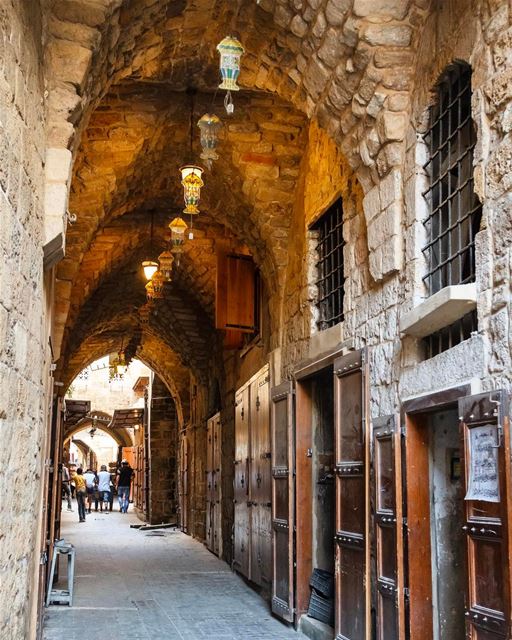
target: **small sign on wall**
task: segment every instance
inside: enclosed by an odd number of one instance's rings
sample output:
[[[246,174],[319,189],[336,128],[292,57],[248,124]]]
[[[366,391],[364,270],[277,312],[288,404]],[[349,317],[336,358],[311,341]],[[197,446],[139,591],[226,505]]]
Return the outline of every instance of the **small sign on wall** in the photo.
[[[496,425],[489,424],[468,429],[469,466],[468,489],[464,500],[475,500],[498,503],[500,500],[498,454],[499,448],[497,444],[498,440],[498,431]]]

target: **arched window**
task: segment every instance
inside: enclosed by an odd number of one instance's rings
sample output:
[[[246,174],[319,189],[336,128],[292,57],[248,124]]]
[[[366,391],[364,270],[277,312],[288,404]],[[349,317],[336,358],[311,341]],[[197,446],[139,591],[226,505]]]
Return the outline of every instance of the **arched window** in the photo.
[[[424,278],[429,294],[434,294],[446,286],[463,284],[475,281],[475,236],[480,226],[482,206],[474,190],[473,167],[473,153],[476,141],[476,134],[471,115],[471,67],[465,63],[458,62],[449,66],[438,82],[436,103],[430,109],[429,128],[424,138],[429,150],[429,159],[425,166],[430,185],[424,194],[429,205],[429,215],[425,223],[428,241],[423,250],[427,260],[428,270]],[[453,325],[427,338],[429,356],[439,353],[469,337],[471,332],[477,329],[476,312],[472,312]]]

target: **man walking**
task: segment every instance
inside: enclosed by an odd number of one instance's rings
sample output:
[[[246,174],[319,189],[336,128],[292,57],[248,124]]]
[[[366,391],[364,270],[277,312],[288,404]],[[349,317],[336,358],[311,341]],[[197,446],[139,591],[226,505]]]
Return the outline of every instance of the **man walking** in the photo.
[[[100,510],[103,511],[103,505],[105,508],[105,512],[108,513],[108,508],[110,500],[110,474],[107,470],[106,465],[102,465],[99,473],[98,474],[98,488],[100,503]]]
[[[78,508],[79,522],[85,522],[86,515],[85,510],[86,482],[83,476],[83,472],[82,468],[78,468],[73,476],[73,479],[75,483],[76,491],[76,496]]]
[[[120,512],[127,513],[129,504],[130,488],[133,474],[133,470],[128,464],[127,460],[123,459],[117,475],[117,487]]]

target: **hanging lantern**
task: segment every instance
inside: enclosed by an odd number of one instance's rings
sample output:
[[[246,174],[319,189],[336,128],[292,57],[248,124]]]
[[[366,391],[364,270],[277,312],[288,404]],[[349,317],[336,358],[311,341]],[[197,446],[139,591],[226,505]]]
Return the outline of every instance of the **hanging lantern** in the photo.
[[[231,98],[231,91],[239,91],[237,81],[240,71],[240,60],[243,53],[244,49],[240,42],[234,37],[228,36],[218,44],[217,49],[220,54],[220,70],[222,81],[218,88],[227,90],[226,98],[224,102],[227,114],[230,115],[234,112],[234,105]]]
[[[229,35],[218,44],[217,49],[220,54],[220,70],[222,81],[218,88],[230,91],[238,91],[239,87],[237,81],[240,71],[240,60],[243,53],[244,49],[239,40]]]
[[[184,242],[185,232],[188,228],[186,222],[180,217],[175,217],[169,225],[171,232],[171,250],[173,254],[177,253],[182,246]]]
[[[122,348],[118,354],[118,358],[115,365],[117,374],[121,376],[125,374],[128,367],[126,362],[124,349],[123,351]]]
[[[159,266],[157,262],[148,260],[149,261],[144,261],[143,260],[142,265],[144,271],[144,275],[149,282],[158,269],[158,265]]]
[[[221,121],[217,116],[206,113],[202,116],[198,122],[198,126],[201,132],[200,137],[201,144],[203,151],[200,157],[204,160],[209,168],[211,168],[212,161],[218,159],[218,155],[215,150],[218,140],[218,133],[221,126]]]
[[[157,297],[162,297],[164,288],[165,278],[161,271],[157,271],[154,275],[151,281],[153,284],[153,289],[156,294],[161,294]]]
[[[140,322],[143,324],[148,324],[151,314],[152,310],[152,306],[150,302],[148,302],[148,303],[139,308],[139,314]]]
[[[181,183],[184,188],[184,199],[186,207],[182,212],[186,214],[199,214],[198,206],[200,199],[200,193],[201,189],[204,185],[202,178],[203,169],[198,166],[189,164],[180,168],[182,179]]]
[[[161,289],[157,290],[153,282],[153,280],[151,280],[145,285],[148,301],[152,301],[154,300],[163,298],[163,292]]]
[[[166,250],[159,255],[160,271],[163,275],[166,281],[169,282],[171,281],[172,268],[174,260],[174,256],[170,251]]]

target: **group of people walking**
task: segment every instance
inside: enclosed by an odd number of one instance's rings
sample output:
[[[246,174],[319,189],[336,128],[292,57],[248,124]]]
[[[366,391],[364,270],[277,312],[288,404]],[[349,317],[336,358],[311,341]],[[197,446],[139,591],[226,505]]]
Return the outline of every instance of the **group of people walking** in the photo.
[[[98,510],[98,504],[102,512],[108,513],[112,508],[114,491],[117,491],[120,513],[127,513],[129,506],[130,490],[134,472],[126,460],[122,460],[121,466],[115,475],[108,471],[106,465],[102,465],[100,471],[97,473],[89,468],[85,471],[80,467],[70,474],[69,470],[64,465],[62,471],[62,479],[63,493],[67,500],[68,510],[72,510],[72,504],[71,500],[73,483],[77,502],[79,522],[85,522],[87,512],[91,514],[93,497],[96,504],[95,509]]]

